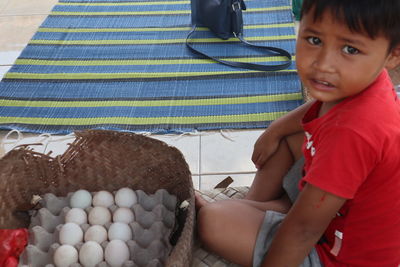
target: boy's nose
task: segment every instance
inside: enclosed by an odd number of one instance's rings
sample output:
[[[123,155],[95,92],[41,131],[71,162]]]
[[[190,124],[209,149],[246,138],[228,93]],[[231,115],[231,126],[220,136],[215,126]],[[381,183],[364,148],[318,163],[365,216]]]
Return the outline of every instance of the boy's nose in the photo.
[[[317,55],[313,63],[313,67],[317,70],[321,72],[325,72],[329,73],[334,72],[336,68],[335,67],[336,57],[339,55],[336,55],[330,51],[326,49],[321,49],[321,50]]]

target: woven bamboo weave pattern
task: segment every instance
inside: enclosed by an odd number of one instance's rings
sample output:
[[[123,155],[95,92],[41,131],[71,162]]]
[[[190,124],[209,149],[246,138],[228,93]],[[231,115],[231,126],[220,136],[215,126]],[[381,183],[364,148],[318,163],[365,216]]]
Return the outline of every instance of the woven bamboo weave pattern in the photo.
[[[152,195],[157,189],[164,188],[171,194],[176,195],[179,203],[187,200],[189,204],[185,210],[180,209],[177,215],[178,224],[176,230],[171,239],[174,246],[171,253],[166,262],[166,266],[186,267],[190,265],[192,257],[194,222],[194,193],[192,181],[189,169],[180,151],[160,141],[147,137],[130,133],[123,133],[111,131],[84,131],[75,133],[77,138],[62,156],[54,158],[22,148],[11,151],[0,160],[0,228],[10,228],[27,227],[30,219],[25,211],[33,208],[30,202],[33,195],[42,195],[46,193],[52,193],[58,196],[64,196],[69,192],[84,189],[93,192],[101,190],[113,191],[123,187],[129,187],[136,190],[141,190]]]

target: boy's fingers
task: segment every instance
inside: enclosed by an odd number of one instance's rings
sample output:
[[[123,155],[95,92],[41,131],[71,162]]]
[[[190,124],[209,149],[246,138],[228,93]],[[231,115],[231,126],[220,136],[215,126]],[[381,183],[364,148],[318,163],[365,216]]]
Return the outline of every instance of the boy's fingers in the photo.
[[[262,162],[258,162],[255,166],[257,170],[261,169],[264,164]]]
[[[261,155],[260,155],[254,163],[255,163],[255,167],[258,169],[259,169],[264,165],[264,161]]]
[[[258,159],[260,154],[255,151],[254,150],[251,158],[251,159],[255,165],[256,164],[257,164]]]

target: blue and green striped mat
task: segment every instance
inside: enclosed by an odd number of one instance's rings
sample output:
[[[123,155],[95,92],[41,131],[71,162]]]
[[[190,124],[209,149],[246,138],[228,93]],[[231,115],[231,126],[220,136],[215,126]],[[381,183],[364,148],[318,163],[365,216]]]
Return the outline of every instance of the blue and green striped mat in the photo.
[[[144,131],[156,133],[180,133],[198,130],[259,128],[266,127],[268,123],[301,104],[302,100],[300,83],[296,75],[294,62],[288,70],[276,72],[261,72],[228,67],[193,55],[185,46],[185,38],[190,29],[190,0],[60,0],[0,83],[0,128],[42,133],[43,132],[63,134],[82,129],[110,129],[124,131]],[[290,0],[246,0],[248,10],[244,12],[245,34],[248,40],[260,44],[278,46],[294,53],[295,35]],[[233,38],[223,42],[201,27],[193,38],[196,47],[214,56],[246,62],[274,63],[285,60],[244,46]]]

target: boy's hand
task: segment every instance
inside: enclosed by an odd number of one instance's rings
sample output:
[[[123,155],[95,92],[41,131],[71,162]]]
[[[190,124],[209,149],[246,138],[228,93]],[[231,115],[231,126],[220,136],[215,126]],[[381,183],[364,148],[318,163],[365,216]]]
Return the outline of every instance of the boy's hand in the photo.
[[[301,121],[304,115],[309,108],[315,101],[309,101],[286,114],[278,119],[272,122],[265,131],[258,139],[255,144],[252,156],[252,160],[255,165],[257,169],[260,169],[271,156],[275,153],[282,138],[298,133],[303,131]]]
[[[252,158],[251,158],[257,169],[260,169],[265,163],[269,158],[271,156],[275,153],[279,145],[281,138],[273,133],[270,129],[271,128],[267,128],[257,140],[254,146],[253,155],[252,153]]]

